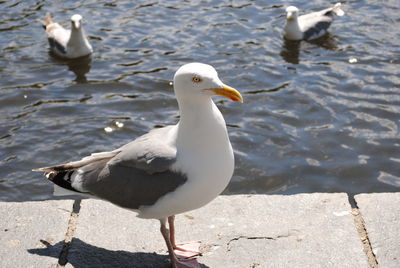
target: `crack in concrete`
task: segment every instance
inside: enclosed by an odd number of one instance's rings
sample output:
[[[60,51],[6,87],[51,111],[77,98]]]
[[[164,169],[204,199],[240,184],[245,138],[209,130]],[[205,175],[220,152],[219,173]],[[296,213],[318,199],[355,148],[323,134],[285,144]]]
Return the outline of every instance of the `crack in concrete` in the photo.
[[[275,237],[259,236],[241,236],[235,237],[231,239],[226,243],[227,249],[227,251],[230,251],[231,249],[231,243],[235,241],[242,240],[240,239],[257,240],[276,240],[280,238],[293,236],[289,234],[290,235],[279,235]]]
[[[72,210],[68,224],[68,227],[66,232],[64,241],[62,249],[59,256],[58,263],[56,267],[57,268],[64,268],[65,266],[68,262],[68,256],[69,250],[71,246],[72,239],[77,226],[77,222],[81,205],[81,200],[75,200],[73,206]]]
[[[361,240],[363,244],[364,253],[366,254],[370,268],[378,268],[379,266],[375,255],[372,249],[372,246],[368,236],[368,234],[363,217],[362,216],[357,205],[356,201],[354,200],[356,206],[357,207],[352,209],[352,214],[354,217],[354,221]]]

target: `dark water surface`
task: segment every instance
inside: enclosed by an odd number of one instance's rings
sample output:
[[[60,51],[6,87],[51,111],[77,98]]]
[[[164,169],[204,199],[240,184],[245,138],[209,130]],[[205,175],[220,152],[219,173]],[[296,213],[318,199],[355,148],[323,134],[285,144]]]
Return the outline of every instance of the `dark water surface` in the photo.
[[[240,90],[245,100],[244,105],[219,98],[214,98],[225,117],[236,156],[236,171],[225,194],[253,193],[346,192],[352,194],[366,192],[400,191],[400,138],[399,134],[400,106],[400,0],[345,1],[343,8],[347,13],[332,25],[329,35],[315,42],[286,43],[281,40],[285,7],[292,4],[309,11],[327,7],[327,1],[101,1],[0,1],[0,149],[0,201],[42,200],[52,197],[52,185],[30,169],[77,159],[91,153],[113,149],[156,127],[176,123],[178,119],[177,106],[170,82],[178,67],[188,62],[199,61],[213,65],[224,82]],[[56,20],[69,28],[69,17],[78,12],[85,18],[84,26],[95,51],[92,58],[69,61],[58,60],[49,54],[45,33],[37,21],[48,11],[54,14]]]

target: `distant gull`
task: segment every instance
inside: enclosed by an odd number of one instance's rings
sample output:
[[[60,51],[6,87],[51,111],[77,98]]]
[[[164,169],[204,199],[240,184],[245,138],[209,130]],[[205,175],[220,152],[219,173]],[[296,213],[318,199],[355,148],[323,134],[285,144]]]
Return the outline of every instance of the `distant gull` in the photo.
[[[160,219],[162,233],[168,249],[172,267],[200,267],[196,261],[177,256],[174,250],[178,250],[189,258],[199,255],[198,246],[193,250],[191,243],[176,245],[174,229],[174,215],[199,208],[210,202],[224,190],[231,178],[234,168],[234,157],[223,116],[212,100],[212,95],[220,95],[243,103],[242,95],[236,90],[222,83],[216,71],[212,66],[200,63],[189,63],[178,69],[174,77],[174,89],[180,112],[180,119],[178,124],[155,129],[114,151],[95,153],[80,160],[50,167],[38,168],[33,171],[45,171],[45,176],[55,184],[55,191],[64,194],[82,194],[107,200],[121,207],[137,212],[140,218]],[[167,228],[167,220],[170,229]]]
[[[82,26],[82,16],[78,14],[73,15],[71,18],[71,30],[68,30],[62,27],[60,24],[53,22],[50,13],[47,13],[44,21],[42,21],[44,27],[46,31],[51,50],[59,57],[71,59],[86,56],[92,53],[93,51],[92,47],[89,42],[86,36]]]
[[[336,3],[333,7],[325,9],[321,11],[315,12],[300,16],[298,16],[298,8],[294,6],[289,6],[286,10],[287,14],[287,18],[286,23],[284,30],[284,35],[286,39],[291,40],[310,40],[315,39],[324,35],[334,19],[334,15],[343,16],[344,12],[341,8],[341,3]]]

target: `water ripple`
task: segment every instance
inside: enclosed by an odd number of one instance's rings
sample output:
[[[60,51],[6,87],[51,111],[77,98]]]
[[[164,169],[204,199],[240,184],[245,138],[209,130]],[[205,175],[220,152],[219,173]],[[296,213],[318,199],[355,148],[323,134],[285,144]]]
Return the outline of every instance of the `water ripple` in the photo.
[[[51,198],[51,184],[30,172],[32,168],[66,161],[104,150],[113,149],[154,128],[176,123],[179,117],[171,83],[175,70],[184,63],[196,61],[214,64],[224,82],[240,90],[245,96],[245,102],[241,105],[216,97],[216,104],[224,114],[236,157],[236,171],[225,193],[250,193],[347,192],[351,194],[363,192],[398,191],[400,152],[399,120],[400,116],[400,73],[398,17],[398,1],[345,2],[344,8],[347,14],[333,22],[329,34],[314,42],[287,42],[281,39],[287,1],[278,4],[267,1],[108,1],[95,0],[76,2],[55,1],[47,2],[9,0],[0,2],[0,29],[2,36],[0,44],[0,103],[2,110],[0,117],[0,200],[14,201]],[[68,61],[58,60],[49,53],[47,40],[39,22],[46,12],[51,12],[59,23],[68,28],[71,14],[80,13],[84,18],[84,26],[95,51],[91,57]],[[308,11],[318,8],[318,3],[301,1],[297,4]]]

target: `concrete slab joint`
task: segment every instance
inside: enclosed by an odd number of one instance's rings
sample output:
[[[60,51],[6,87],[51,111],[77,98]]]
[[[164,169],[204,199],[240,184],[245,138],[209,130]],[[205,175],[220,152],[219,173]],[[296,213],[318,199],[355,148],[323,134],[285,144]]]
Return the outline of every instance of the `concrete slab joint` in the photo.
[[[400,218],[400,193],[374,193],[372,194],[360,194],[355,196],[356,205],[362,218],[363,224],[370,248],[371,254],[375,258],[376,266],[387,268],[396,268],[400,267],[400,230],[399,226]]]
[[[68,223],[68,227],[66,232],[62,249],[59,256],[58,261],[57,268],[63,268],[68,262],[68,254],[77,225],[80,208],[81,204],[81,200],[75,200],[73,204],[72,210]]]

